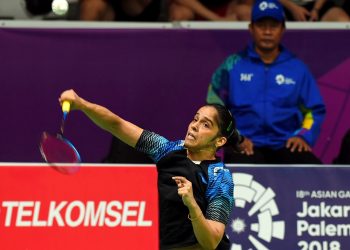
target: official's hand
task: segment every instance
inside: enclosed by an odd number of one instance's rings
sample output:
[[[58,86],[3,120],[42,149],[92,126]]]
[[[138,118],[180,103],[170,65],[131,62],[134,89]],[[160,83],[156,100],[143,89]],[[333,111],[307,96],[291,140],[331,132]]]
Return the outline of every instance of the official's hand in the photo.
[[[184,177],[180,176],[176,176],[171,178],[175,181],[178,187],[178,193],[181,197],[185,206],[189,207],[193,206],[193,205],[195,202],[194,195],[193,197],[192,183]]]
[[[252,155],[254,154],[254,150],[253,149],[254,145],[252,141],[249,139],[245,137],[244,138],[243,143],[239,144],[238,148],[239,148],[241,154]]]
[[[292,137],[288,139],[286,144],[286,148],[289,148],[291,152],[294,152],[296,150],[299,152],[308,152],[312,151],[311,147],[305,142],[305,140],[300,137]]]

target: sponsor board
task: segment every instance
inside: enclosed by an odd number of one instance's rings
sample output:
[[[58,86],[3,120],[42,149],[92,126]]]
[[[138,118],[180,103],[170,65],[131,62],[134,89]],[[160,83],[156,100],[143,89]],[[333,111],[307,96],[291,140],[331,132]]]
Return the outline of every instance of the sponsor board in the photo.
[[[281,166],[265,167],[232,167],[232,171],[235,184],[235,205],[227,231],[232,243],[231,250],[273,250],[277,249],[294,250],[342,250],[350,249],[350,222],[349,218],[350,210],[350,188],[349,184],[350,168],[346,167],[325,166],[315,167],[299,167]]]
[[[73,175],[62,175],[44,164],[2,165],[0,167],[0,249],[33,249],[37,250],[46,249],[68,250],[73,249],[144,249],[149,250],[158,249],[158,215],[157,174],[154,166],[144,166],[92,165],[82,166],[81,171]],[[226,232],[232,243],[231,250],[345,250],[350,249],[350,224],[349,220],[350,208],[350,167],[321,166],[317,167],[265,166],[229,166],[235,183],[235,203]]]
[[[146,246],[150,249],[158,249],[158,202],[156,180],[156,170],[153,165],[148,167],[128,166],[82,166],[81,171],[73,175],[66,175],[59,173],[46,165],[34,165],[24,166],[0,166],[0,243],[1,249],[26,249],[30,250],[53,249],[61,250],[80,249],[141,249]]]

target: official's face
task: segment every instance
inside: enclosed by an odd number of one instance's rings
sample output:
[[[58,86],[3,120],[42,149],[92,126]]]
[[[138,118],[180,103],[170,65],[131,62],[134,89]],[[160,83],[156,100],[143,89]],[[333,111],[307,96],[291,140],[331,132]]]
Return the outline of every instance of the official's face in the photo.
[[[281,40],[285,29],[283,23],[271,18],[264,18],[260,20],[249,25],[249,29],[254,41],[256,48],[262,52],[267,52],[277,50],[279,46]]]
[[[185,139],[185,147],[192,150],[212,150],[216,151],[216,145],[219,133],[219,129],[217,119],[218,114],[215,108],[208,106],[204,106],[198,110],[193,119],[189,124],[187,133]]]

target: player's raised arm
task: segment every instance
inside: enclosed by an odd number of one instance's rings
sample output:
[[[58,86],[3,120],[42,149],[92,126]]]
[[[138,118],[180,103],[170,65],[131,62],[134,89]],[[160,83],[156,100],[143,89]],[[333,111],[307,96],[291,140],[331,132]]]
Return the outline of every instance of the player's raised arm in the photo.
[[[69,101],[71,104],[71,110],[80,110],[86,114],[94,123],[103,129],[109,132],[134,148],[139,138],[142,133],[143,129],[123,119],[106,108],[97,104],[92,103],[78,96],[73,89],[67,90],[62,93],[59,99],[61,106],[64,101]]]

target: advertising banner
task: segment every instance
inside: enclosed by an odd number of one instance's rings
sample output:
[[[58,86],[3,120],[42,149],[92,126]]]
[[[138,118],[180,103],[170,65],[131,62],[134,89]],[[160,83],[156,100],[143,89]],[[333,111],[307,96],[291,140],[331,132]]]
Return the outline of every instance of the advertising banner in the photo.
[[[151,165],[124,166],[114,165],[83,165],[80,171],[73,175],[64,175],[43,164],[16,165],[2,164],[0,170],[0,249],[55,250],[88,249],[102,249],[151,250],[158,249],[158,206],[156,168]],[[235,184],[235,204],[226,231],[232,243],[231,250],[350,250],[350,188],[349,184],[350,167],[320,166],[297,167],[291,166],[230,166]]]
[[[28,166],[0,166],[0,248],[6,250],[54,250],[89,249],[93,250],[102,249],[158,249],[158,202],[156,182],[156,169],[152,167],[108,167],[102,166],[86,167],[75,175],[64,175],[44,165],[30,165]]]
[[[232,167],[235,186],[235,205],[230,224],[227,228],[227,232],[233,244],[231,250],[248,250],[252,249],[263,250],[293,250],[297,249],[304,250],[345,250],[350,249],[350,222],[349,218],[350,210],[350,187],[349,182],[350,168],[342,167],[327,167],[323,166],[315,167],[295,167],[282,166],[278,167]]]

